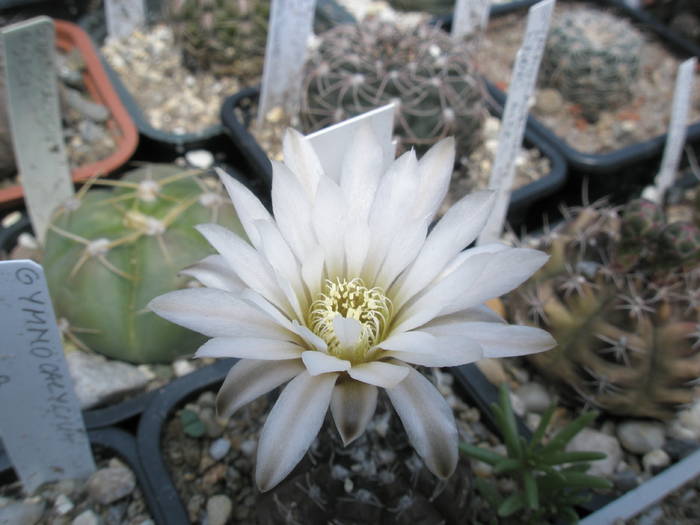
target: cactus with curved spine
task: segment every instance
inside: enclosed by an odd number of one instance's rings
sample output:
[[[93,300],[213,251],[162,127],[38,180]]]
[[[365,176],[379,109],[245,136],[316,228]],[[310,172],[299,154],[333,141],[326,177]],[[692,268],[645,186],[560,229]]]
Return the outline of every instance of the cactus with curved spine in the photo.
[[[214,251],[193,227],[199,223],[216,222],[242,233],[242,228],[218,181],[195,170],[187,170],[171,165],[148,165],[131,172],[119,181],[94,181],[94,183],[115,186],[112,190],[87,190],[87,185],[72,199],[57,209],[47,232],[43,262],[57,317],[66,320],[79,345],[112,358],[137,363],[167,362],[181,355],[191,354],[204,340],[201,335],[171,324],[144,308],[151,299],[165,292],[187,286],[189,278],[177,273]]]
[[[258,82],[262,73],[266,42],[270,3],[263,0],[170,0],[170,14],[176,37],[182,48],[185,65],[191,69],[210,71],[218,75],[234,75],[247,84],[254,84]]]
[[[621,214],[610,208],[585,207],[541,242],[549,245],[550,260],[527,284],[507,299],[510,316],[519,322],[542,325],[553,334],[559,345],[555,349],[531,357],[530,361],[547,377],[569,385],[579,396],[606,411],[623,415],[664,419],[673,415],[675,409],[693,400],[693,386],[700,376],[700,230],[691,223],[664,224],[664,215],[650,201],[632,201]]]
[[[595,121],[601,111],[614,109],[630,101],[632,95],[631,90],[639,73],[639,65],[644,40],[642,34],[626,20],[596,9],[580,6],[556,16],[552,23],[542,60],[540,79],[542,84],[559,90],[566,99],[580,105],[583,117]]]
[[[425,148],[447,136],[455,135],[461,153],[468,153],[480,139],[480,131],[485,115],[481,82],[475,71],[465,44],[453,42],[446,33],[435,27],[422,24],[406,31],[388,23],[371,21],[356,25],[341,25],[323,34],[307,62],[302,99],[301,121],[307,131],[312,131],[392,102],[398,102],[395,131],[404,148]]]

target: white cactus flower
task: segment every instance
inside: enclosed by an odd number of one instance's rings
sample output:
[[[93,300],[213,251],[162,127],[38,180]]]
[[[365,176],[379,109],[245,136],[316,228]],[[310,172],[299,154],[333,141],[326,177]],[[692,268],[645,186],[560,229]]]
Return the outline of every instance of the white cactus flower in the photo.
[[[197,227],[218,252],[183,272],[199,280],[205,288],[177,290],[152,300],[149,307],[162,317],[211,337],[196,353],[196,357],[238,357],[216,398],[219,415],[227,416],[254,399],[287,382],[268,417],[261,434],[257,453],[256,482],[262,492],[283,481],[304,455],[322,425],[328,406],[345,445],[360,436],[375,412],[379,387],[385,389],[415,449],[432,472],[443,479],[454,472],[458,458],[458,435],[452,411],[437,389],[411,365],[441,367],[462,365],[487,357],[518,356],[548,349],[556,344],[548,333],[533,327],[509,325],[482,304],[511,290],[532,275],[548,258],[543,252],[494,244],[463,250],[478,236],[495,201],[492,192],[482,191],[465,196],[446,213],[429,234],[427,230],[446,193],[454,163],[454,141],[446,138],[434,146],[418,161],[413,150],[401,156],[387,168],[382,162],[388,144],[379,144],[368,126],[361,128],[347,147],[340,173],[325,173],[313,148],[301,134],[289,129],[284,140],[284,164],[273,162],[272,198],[274,218],[248,189],[231,177],[222,176],[249,241],[213,223]]]

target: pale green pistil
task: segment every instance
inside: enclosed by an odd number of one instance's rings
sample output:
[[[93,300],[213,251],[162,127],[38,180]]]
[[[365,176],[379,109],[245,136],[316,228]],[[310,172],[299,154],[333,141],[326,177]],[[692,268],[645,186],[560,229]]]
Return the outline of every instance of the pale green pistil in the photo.
[[[349,281],[343,278],[336,278],[335,281],[326,280],[322,291],[312,303],[307,321],[310,328],[327,343],[329,354],[357,363],[371,360],[372,356],[371,348],[383,338],[385,330],[391,318],[392,312],[391,302],[380,287],[367,288],[359,277]],[[337,315],[360,322],[361,328],[360,334],[355,344],[342,346],[336,334],[333,322]]]

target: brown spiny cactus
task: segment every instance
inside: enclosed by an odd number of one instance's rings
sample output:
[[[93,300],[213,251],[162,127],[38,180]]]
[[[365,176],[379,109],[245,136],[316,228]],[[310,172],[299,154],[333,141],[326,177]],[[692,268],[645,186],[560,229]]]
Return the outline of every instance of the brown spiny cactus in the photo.
[[[541,241],[551,254],[550,260],[530,281],[507,299],[509,314],[516,322],[540,325],[552,333],[559,344],[555,349],[533,356],[531,362],[547,377],[569,385],[582,398],[608,412],[624,415],[664,419],[673,415],[676,408],[693,400],[693,386],[700,378],[700,234],[696,225],[689,223],[664,224],[664,214],[653,202],[637,200],[630,203],[621,211],[610,208],[587,207],[578,211]]]

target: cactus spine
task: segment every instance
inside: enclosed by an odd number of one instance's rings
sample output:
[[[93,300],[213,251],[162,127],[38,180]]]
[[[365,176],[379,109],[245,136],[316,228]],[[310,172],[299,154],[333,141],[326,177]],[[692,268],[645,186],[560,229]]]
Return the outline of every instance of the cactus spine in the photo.
[[[631,91],[639,72],[639,65],[644,39],[640,32],[627,21],[602,11],[585,7],[574,7],[554,19],[549,34],[541,65],[541,83],[559,90],[566,99],[581,106],[582,115],[594,122],[601,111],[614,109],[630,101],[632,95]]]
[[[218,181],[213,178],[204,178],[201,173],[169,165],[149,165],[133,171],[120,180],[95,182],[115,186],[112,190],[81,190],[78,195],[55,212],[46,237],[44,260],[47,278],[57,316],[66,320],[81,345],[109,357],[136,363],[168,362],[178,356],[192,353],[203,340],[201,336],[166,321],[144,309],[149,300],[163,293],[186,286],[189,279],[177,273],[214,251],[193,227],[199,223],[216,222],[242,233],[240,224]]]
[[[558,348],[532,357],[531,361],[546,377],[568,384],[585,400],[609,412],[629,416],[649,417],[662,419],[672,416],[676,408],[693,400],[693,386],[700,376],[700,230],[692,223],[665,224],[662,211],[651,201],[636,200],[629,203],[620,215],[611,208],[584,208],[544,240],[542,244],[548,244],[551,257],[547,264],[519,291],[508,298],[510,314],[519,322],[544,325],[558,341]]]
[[[320,41],[308,60],[303,89],[301,120],[307,131],[315,130],[392,102],[398,103],[395,131],[404,147],[426,148],[445,136],[455,135],[461,153],[468,153],[478,141],[485,113],[481,84],[469,57],[469,52],[464,44],[452,42],[448,35],[436,27],[421,25],[405,31],[392,24],[373,21],[357,25],[339,26],[321,35]]]

